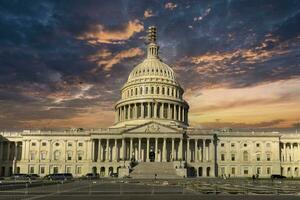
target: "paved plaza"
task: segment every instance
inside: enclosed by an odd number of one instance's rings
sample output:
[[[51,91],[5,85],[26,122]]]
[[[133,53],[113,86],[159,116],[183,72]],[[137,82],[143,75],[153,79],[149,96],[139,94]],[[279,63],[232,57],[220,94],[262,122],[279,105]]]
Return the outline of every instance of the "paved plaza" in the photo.
[[[227,180],[215,179],[188,179],[158,180],[113,180],[105,179],[107,180],[77,181],[66,183],[57,183],[49,185],[41,185],[32,187],[14,188],[0,187],[0,200],[8,200],[13,199],[17,200],[26,199],[65,199],[63,200],[71,199],[75,200],[80,199],[151,199],[220,199],[224,200],[229,199],[257,200],[261,199],[266,200],[270,199],[275,200],[296,199],[300,199],[300,181],[278,181],[262,180],[254,182],[252,180],[238,179]]]

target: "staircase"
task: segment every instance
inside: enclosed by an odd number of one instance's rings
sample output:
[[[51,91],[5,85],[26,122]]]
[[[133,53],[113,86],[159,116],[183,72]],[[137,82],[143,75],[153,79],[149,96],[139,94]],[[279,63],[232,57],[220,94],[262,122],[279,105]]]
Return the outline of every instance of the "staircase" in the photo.
[[[181,178],[177,174],[172,162],[141,162],[133,168],[133,170],[130,174],[130,175],[132,178],[141,179],[153,179],[155,178],[155,174],[157,174],[157,179],[164,179]]]

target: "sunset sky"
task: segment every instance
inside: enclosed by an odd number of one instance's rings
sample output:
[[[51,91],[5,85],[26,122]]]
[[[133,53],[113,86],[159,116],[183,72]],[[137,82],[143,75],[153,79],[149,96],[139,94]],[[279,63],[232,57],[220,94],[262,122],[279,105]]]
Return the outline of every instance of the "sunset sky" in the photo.
[[[152,25],[157,25],[161,59],[174,69],[178,80],[186,91],[184,97],[190,105],[189,122],[192,126],[207,128],[226,127],[241,128],[288,128],[300,126],[300,0],[221,0],[209,1],[205,0],[193,1],[128,0],[116,1],[95,0],[69,1],[60,0],[30,1],[7,0],[0,2],[0,129],[50,129],[80,127],[87,128],[110,127],[114,121],[114,104],[120,97],[120,89],[127,79],[130,72],[145,56],[145,30]]]

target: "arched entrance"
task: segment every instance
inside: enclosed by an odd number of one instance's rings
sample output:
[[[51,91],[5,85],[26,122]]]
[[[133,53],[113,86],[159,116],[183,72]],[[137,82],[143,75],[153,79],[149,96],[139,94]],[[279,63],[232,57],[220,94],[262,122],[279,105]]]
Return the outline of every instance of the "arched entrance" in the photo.
[[[97,174],[97,167],[93,167],[92,169],[92,173],[95,174]]]
[[[101,167],[100,170],[100,176],[103,177],[105,176],[105,167]]]
[[[210,172],[211,168],[209,167],[207,167],[206,174],[208,178],[210,176]]]
[[[109,167],[108,173],[109,177],[113,172],[113,167]]]
[[[202,167],[199,167],[198,170],[198,176],[201,177],[203,176],[203,171]]]
[[[155,160],[155,153],[156,152],[153,151],[149,152],[149,158],[150,162],[154,162]]]

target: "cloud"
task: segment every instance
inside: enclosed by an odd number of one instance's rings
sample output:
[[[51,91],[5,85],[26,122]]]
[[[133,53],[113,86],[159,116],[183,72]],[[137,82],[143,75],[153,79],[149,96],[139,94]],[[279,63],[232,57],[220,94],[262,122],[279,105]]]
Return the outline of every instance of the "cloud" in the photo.
[[[135,34],[140,32],[144,30],[144,28],[143,23],[136,19],[137,20],[131,20],[120,29],[114,30],[109,30],[102,25],[96,25],[92,30],[85,33],[79,37],[78,38],[82,40],[86,40],[88,42],[92,44],[105,43],[121,43],[129,39],[135,35]]]
[[[174,10],[177,6],[177,4],[170,2],[169,2],[165,4],[165,9],[172,10]]]
[[[154,16],[155,16],[152,10],[150,9],[148,9],[144,11],[144,18],[148,18]]]
[[[105,70],[106,71],[110,71],[114,65],[118,64],[119,63],[125,59],[137,57],[142,55],[145,53],[139,48],[131,48],[127,50],[124,50],[112,56],[111,55],[110,53],[104,50],[105,51],[101,51],[97,53],[99,54],[92,55],[89,59],[90,61],[95,62],[96,62],[98,66],[92,69],[91,72],[94,73],[95,73],[101,69]]]

